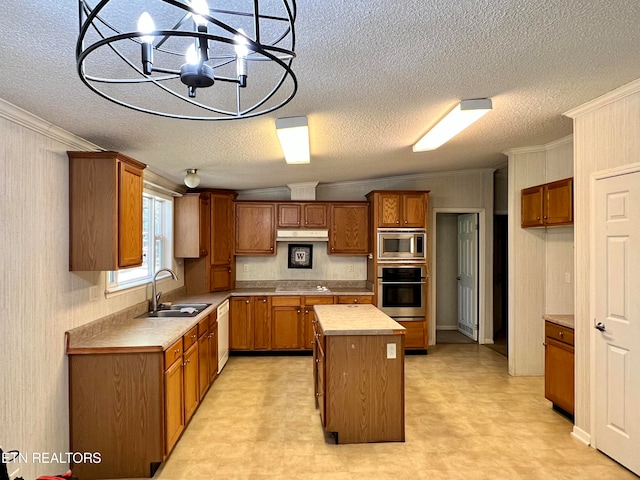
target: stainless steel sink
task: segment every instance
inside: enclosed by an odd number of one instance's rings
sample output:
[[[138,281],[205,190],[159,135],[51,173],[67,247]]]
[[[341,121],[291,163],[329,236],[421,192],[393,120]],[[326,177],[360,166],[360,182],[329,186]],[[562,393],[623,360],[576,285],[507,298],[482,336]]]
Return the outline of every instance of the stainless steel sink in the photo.
[[[180,303],[171,305],[154,312],[148,312],[141,315],[137,318],[171,318],[192,317],[196,316],[205,309],[211,305],[207,303]]]

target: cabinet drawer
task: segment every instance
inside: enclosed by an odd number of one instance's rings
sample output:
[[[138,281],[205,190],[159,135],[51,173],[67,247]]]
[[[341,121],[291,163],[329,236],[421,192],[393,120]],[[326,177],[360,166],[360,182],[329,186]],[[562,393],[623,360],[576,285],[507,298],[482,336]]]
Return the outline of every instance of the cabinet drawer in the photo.
[[[545,324],[545,336],[567,344],[573,346],[574,344],[574,330],[570,328],[558,325],[552,322],[546,321]]]
[[[372,304],[373,297],[368,295],[364,295],[350,296],[345,295],[337,297],[337,304]]]
[[[274,296],[271,300],[272,307],[281,306],[301,306],[301,296]]]
[[[169,368],[176,360],[182,358],[183,350],[183,339],[181,338],[178,340],[167,349],[166,349],[164,353],[165,357],[165,365],[164,363],[165,370]]]
[[[334,300],[332,296],[306,296],[304,300],[304,304],[308,306],[317,305],[329,305],[334,303]]]
[[[186,351],[197,341],[198,335],[198,326],[196,325],[183,336],[184,344],[183,342],[184,348],[183,346],[185,352]]]

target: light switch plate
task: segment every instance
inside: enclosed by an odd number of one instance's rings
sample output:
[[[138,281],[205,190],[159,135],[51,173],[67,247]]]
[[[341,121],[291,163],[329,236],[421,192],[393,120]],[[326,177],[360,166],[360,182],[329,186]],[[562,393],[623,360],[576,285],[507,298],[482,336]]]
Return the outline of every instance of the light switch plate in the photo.
[[[98,287],[97,285],[93,285],[89,287],[89,299],[91,302],[99,300],[98,299]]]
[[[387,359],[395,359],[396,357],[396,344],[394,343],[388,343],[387,346]]]

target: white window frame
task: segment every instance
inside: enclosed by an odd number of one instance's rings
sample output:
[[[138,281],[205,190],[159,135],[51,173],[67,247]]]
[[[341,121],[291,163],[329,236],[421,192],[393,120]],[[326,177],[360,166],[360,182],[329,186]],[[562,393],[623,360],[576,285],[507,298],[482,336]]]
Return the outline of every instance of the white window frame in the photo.
[[[173,210],[174,206],[173,197],[161,194],[156,191],[144,189],[143,194],[143,200],[147,199],[151,201],[149,243],[151,247],[155,246],[158,241],[161,245],[161,256],[158,267],[154,248],[150,248],[148,252],[143,253],[143,266],[106,272],[106,294],[127,290],[145,285],[151,282],[156,271],[162,268],[173,268]],[[163,208],[159,221],[161,225],[157,228],[155,214],[156,202],[162,202]],[[170,275],[163,272],[158,278]],[[145,224],[143,220],[143,245]],[[141,275],[134,275],[138,271]]]

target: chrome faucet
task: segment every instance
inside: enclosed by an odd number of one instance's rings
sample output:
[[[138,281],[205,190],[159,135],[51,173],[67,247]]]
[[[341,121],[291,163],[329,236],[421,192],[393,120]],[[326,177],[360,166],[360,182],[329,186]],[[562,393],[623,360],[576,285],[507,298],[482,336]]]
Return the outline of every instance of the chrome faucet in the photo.
[[[158,270],[153,277],[152,284],[152,312],[156,312],[158,309],[159,302],[162,292],[157,292],[156,286],[156,282],[158,274],[164,271],[169,273],[176,282],[178,279],[177,275],[171,269],[167,268],[163,268]]]

